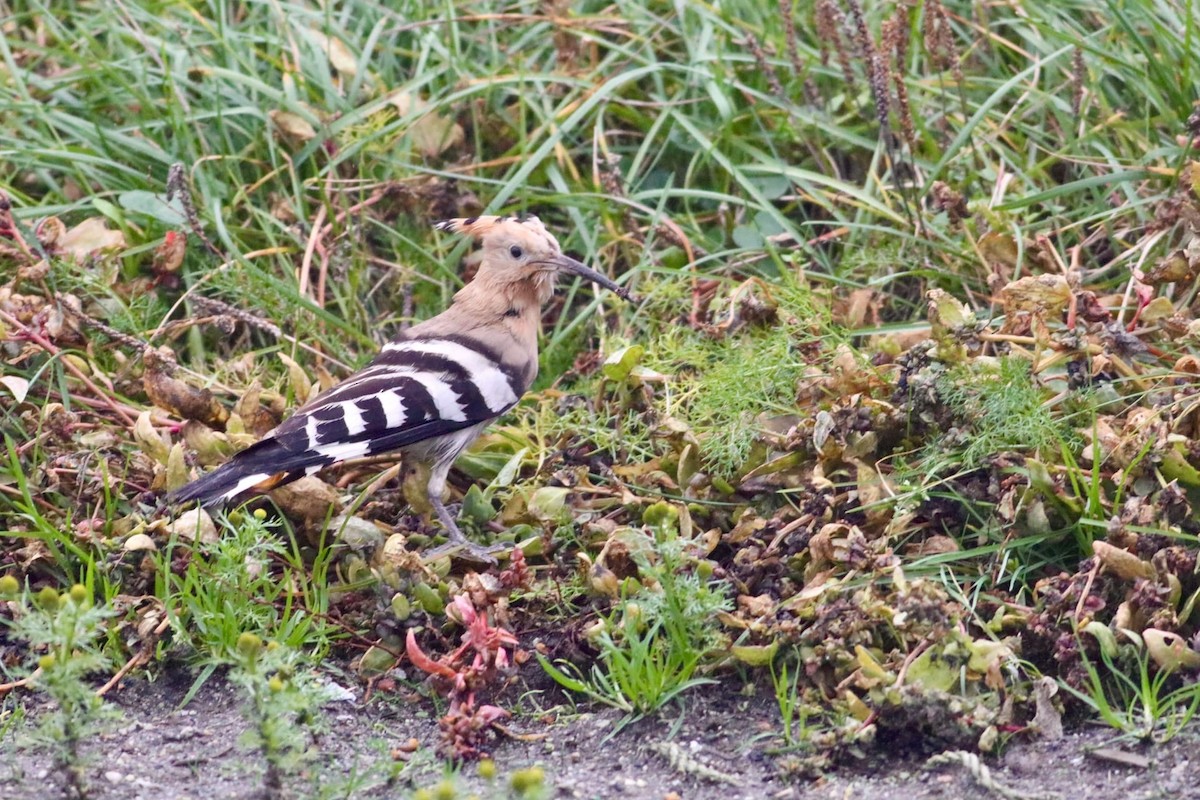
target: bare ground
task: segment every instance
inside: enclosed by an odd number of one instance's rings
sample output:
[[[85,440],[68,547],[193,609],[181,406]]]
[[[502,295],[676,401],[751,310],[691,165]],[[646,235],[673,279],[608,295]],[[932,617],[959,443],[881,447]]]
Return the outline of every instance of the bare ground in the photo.
[[[779,725],[772,702],[743,696],[724,686],[692,694],[683,717],[642,720],[609,737],[621,716],[611,710],[553,718],[529,713],[516,718],[492,749],[501,777],[535,763],[543,766],[556,798],[682,798],[688,800],[805,800],[818,798],[868,800],[920,800],[942,798],[1008,797],[1104,800],[1200,799],[1200,730],[1195,727],[1163,746],[1114,745],[1108,729],[1081,729],[1056,742],[1018,742],[985,763],[1001,790],[984,788],[963,765],[926,769],[924,754],[896,752],[884,742],[817,779],[785,778],[763,732]],[[88,776],[94,800],[249,800],[260,796],[262,760],[238,743],[246,727],[237,692],[220,678],[211,679],[185,707],[180,707],[191,680],[181,673],[169,673],[152,682],[132,679],[110,697],[123,710],[123,720],[88,746]],[[288,789],[293,797],[406,797],[411,786],[428,785],[442,778],[443,766],[431,753],[438,732],[431,702],[379,698],[365,705],[350,701],[330,705],[325,716],[327,730],[312,744],[319,757]],[[57,781],[46,753],[9,746],[0,766],[0,798],[51,798]],[[652,746],[669,740],[691,759],[727,776],[730,782],[717,782],[680,771]],[[502,794],[467,767],[458,780],[484,799]],[[413,737],[422,744],[402,771],[393,753]],[[1144,764],[1128,765],[1112,761],[1111,751],[1123,751]],[[1093,751],[1103,745],[1110,756],[1098,757]],[[389,784],[387,775],[395,770],[399,776]],[[353,775],[369,777],[354,785]]]

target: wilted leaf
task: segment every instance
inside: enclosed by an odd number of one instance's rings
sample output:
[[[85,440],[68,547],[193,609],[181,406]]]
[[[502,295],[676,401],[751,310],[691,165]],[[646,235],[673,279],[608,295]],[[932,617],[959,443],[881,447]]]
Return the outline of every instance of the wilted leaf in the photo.
[[[140,414],[134,426],[134,437],[143,451],[158,463],[166,465],[168,461],[170,446],[165,437],[155,429],[150,419],[150,411],[145,411]]]
[[[168,524],[167,529],[169,533],[185,541],[197,541],[204,544],[210,544],[217,541],[217,533],[215,524],[209,514],[204,509],[192,509],[185,512]]]
[[[1109,658],[1116,657],[1118,650],[1118,645],[1114,635],[1107,625],[1097,620],[1093,620],[1083,627],[1083,631],[1090,634],[1097,640],[1103,655]]]
[[[1058,274],[1043,274],[1034,276],[1026,276],[1003,287],[1000,294],[1006,314],[1012,315],[1020,311],[1026,311],[1046,319],[1058,317],[1064,312],[1071,299],[1071,290],[1066,278]]]
[[[1153,565],[1143,560],[1133,553],[1100,540],[1096,540],[1092,544],[1093,552],[1104,566],[1110,571],[1118,576],[1127,580],[1142,578],[1150,579],[1155,577],[1156,573]]]
[[[297,480],[274,489],[271,493],[271,498],[287,516],[311,523],[323,522],[326,518],[339,512],[341,507],[341,501],[338,492],[331,486],[313,475],[307,475]]]
[[[357,670],[360,676],[366,678],[377,677],[384,674],[396,664],[397,658],[379,646],[371,646],[357,662]]]
[[[1035,700],[1036,708],[1035,715],[1032,725],[1040,734],[1044,738],[1054,741],[1062,738],[1064,734],[1060,713],[1053,703],[1052,698],[1058,691],[1058,685],[1052,677],[1044,677],[1035,682]]]
[[[529,499],[527,508],[531,514],[540,521],[557,521],[561,516],[566,504],[566,499],[571,491],[565,487],[553,487],[547,486],[538,488]]]
[[[163,242],[155,249],[152,265],[154,273],[161,275],[176,272],[182,264],[186,251],[187,239],[186,234],[175,231],[169,231],[165,234]]]
[[[122,544],[122,548],[125,552],[148,551],[157,551],[157,545],[149,535],[139,532],[128,537]]]
[[[640,345],[630,345],[614,352],[607,357],[602,367],[603,376],[611,381],[622,382],[628,378],[634,367],[640,363],[644,353],[644,348]]]
[[[189,480],[189,475],[184,450],[183,442],[176,442],[171,448],[168,455],[166,465],[166,490],[172,491],[185,485]]]
[[[1142,632],[1147,651],[1156,664],[1166,673],[1173,673],[1181,668],[1191,670],[1200,669],[1200,653],[1189,648],[1186,641],[1176,633],[1150,628]]]
[[[1166,478],[1188,486],[1200,487],[1200,471],[1190,464],[1185,456],[1176,445],[1172,444],[1164,448],[1160,456],[1161,459],[1159,469]]]
[[[302,404],[311,399],[312,391],[312,383],[301,366],[287,355],[281,353],[277,354],[288,370],[289,384],[298,403]]]
[[[24,402],[27,395],[30,384],[28,380],[22,377],[13,375],[8,375],[4,376],[0,376],[0,384],[7,388],[14,398],[17,403]]]
[[[123,233],[118,230],[110,230],[107,226],[106,220],[100,217],[92,217],[73,227],[63,235],[60,243],[61,251],[71,256],[77,261],[82,261],[96,251],[126,248],[126,241]]]
[[[274,126],[277,136],[284,142],[292,146],[298,146],[316,137],[317,133],[315,128],[303,117],[292,112],[277,110],[271,110],[268,115]]]
[[[331,66],[344,78],[349,78],[357,75],[357,60],[346,44],[336,37],[331,37],[317,30],[309,30],[308,35],[328,57]]]
[[[413,122],[409,127],[407,132],[418,152],[427,157],[434,157],[462,143],[466,137],[462,126],[450,119],[434,111],[428,111]],[[392,94],[388,99],[402,117],[414,113],[418,113],[427,108],[428,103],[403,89]]]
[[[730,649],[731,654],[738,660],[751,666],[766,666],[772,662],[779,648],[779,640],[774,640],[768,645],[733,645]]]
[[[952,659],[945,658],[942,647],[930,647],[911,663],[905,677],[906,684],[919,686],[925,690],[950,691],[959,681],[959,669]]]
[[[981,237],[979,241],[979,250],[984,259],[989,265],[998,264],[1011,268],[1015,268],[1019,261],[1020,252],[1017,241],[1010,235],[996,232],[989,232]]]
[[[145,368],[143,375],[143,388],[152,403],[175,414],[184,419],[202,422],[208,425],[222,425],[228,418],[228,412],[215,398],[209,390],[194,387],[173,376],[176,366],[174,353],[168,348],[148,348],[143,351],[143,361]]]

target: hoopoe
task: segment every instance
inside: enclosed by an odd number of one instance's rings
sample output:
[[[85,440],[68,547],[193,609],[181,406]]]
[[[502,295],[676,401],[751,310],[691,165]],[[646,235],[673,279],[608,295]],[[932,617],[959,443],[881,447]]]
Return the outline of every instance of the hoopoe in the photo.
[[[536,216],[481,216],[437,222],[436,229],[476,237],[483,247],[476,277],[456,293],[449,309],[408,329],[386,345],[370,364],[306,404],[278,427],[220,467],[174,492],[168,499],[175,504],[195,500],[206,506],[228,501],[248,491],[264,492],[337,463],[373,454],[399,451],[429,467],[428,499],[449,537],[448,545],[426,554],[426,560],[448,552],[460,552],[482,562],[493,563],[489,549],[468,542],[443,504],[448,472],[458,456],[489,424],[515,406],[537,376],[540,309],[551,296],[559,271],[581,276],[628,299],[628,292],[605,276],[562,253],[559,243]]]

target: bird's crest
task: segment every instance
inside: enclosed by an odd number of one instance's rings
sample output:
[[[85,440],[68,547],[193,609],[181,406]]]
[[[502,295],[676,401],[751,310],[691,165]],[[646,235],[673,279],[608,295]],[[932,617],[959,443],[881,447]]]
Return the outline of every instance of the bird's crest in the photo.
[[[448,219],[435,223],[434,229],[469,236],[478,240],[486,246],[492,240],[503,238],[511,238],[518,241],[531,239],[552,252],[560,252],[560,248],[556,239],[546,228],[537,216],[530,214],[522,214],[515,216],[496,216],[490,215]]]

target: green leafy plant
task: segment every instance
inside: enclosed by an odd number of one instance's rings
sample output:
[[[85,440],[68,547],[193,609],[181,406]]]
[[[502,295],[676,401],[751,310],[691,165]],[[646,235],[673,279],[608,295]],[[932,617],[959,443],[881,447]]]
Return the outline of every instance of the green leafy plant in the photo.
[[[9,623],[12,636],[27,643],[33,661],[29,684],[48,693],[54,708],[41,716],[31,738],[34,744],[50,748],[54,752],[53,763],[67,796],[81,799],[88,796],[84,757],[80,749],[88,739],[104,729],[106,723],[116,716],[116,710],[97,695],[87,681],[87,677],[111,668],[111,661],[103,650],[105,626],[112,613],[107,607],[94,605],[90,590],[78,583],[64,595],[46,586],[31,599],[20,596],[16,617]],[[0,578],[0,595],[14,595],[19,587],[13,577]]]
[[[1110,633],[1099,632],[1102,671],[1086,654],[1084,647],[1080,648],[1082,662],[1087,674],[1087,683],[1083,690],[1062,682],[1063,687],[1095,712],[1102,721],[1125,736],[1161,743],[1171,740],[1181,732],[1200,710],[1200,684],[1180,679],[1169,671],[1155,666],[1140,636],[1128,634],[1131,643],[1119,645]]]
[[[965,426],[965,448],[960,455],[962,463],[972,464],[991,454],[1011,450],[1031,453],[1058,452],[1064,442],[1074,443],[1078,439],[1065,419],[1045,404],[1050,393],[1033,377],[1028,359],[1005,357],[984,363],[980,361],[955,366],[942,373],[937,382],[937,390],[942,400]]]
[[[168,568],[178,553],[178,545],[164,551],[158,573],[159,591],[179,639],[189,642],[195,654],[212,665],[227,663],[234,657],[238,637],[247,629],[266,631],[275,640],[292,648],[305,649],[320,657],[329,647],[330,635],[321,617],[328,604],[328,591],[324,581],[323,561],[318,561],[312,574],[275,528],[276,524],[260,513],[248,514],[236,511],[227,516],[219,516],[220,535],[199,538],[192,543],[190,555],[181,575]]]
[[[295,650],[273,641],[265,643],[257,634],[246,632],[238,636],[235,649],[235,666],[229,678],[248,698],[244,713],[251,726],[243,737],[243,744],[259,753],[265,765],[263,775],[263,794],[266,800],[276,800],[285,796],[284,781],[290,775],[296,775],[313,756],[309,749],[310,740],[320,720],[317,710],[328,698],[328,693],[302,665],[305,659]]]
[[[594,641],[600,652],[598,662],[585,680],[574,667],[565,664],[561,669],[539,654],[539,661],[550,676],[565,688],[626,712],[628,721],[657,710],[687,690],[714,681],[696,675],[697,669],[723,640],[714,615],[730,606],[720,584],[707,579],[685,556],[686,541],[678,536],[678,510],[666,503],[657,503],[646,510],[643,520],[654,535],[655,557],[645,552],[635,554],[641,581],[638,587],[621,598],[600,629]]]
[[[770,666],[770,671],[774,696],[781,715],[783,740],[787,746],[794,746],[803,742],[807,733],[808,708],[804,702],[800,690],[800,679],[802,671],[798,664],[789,670],[787,659],[779,659],[778,668],[773,660]]]

